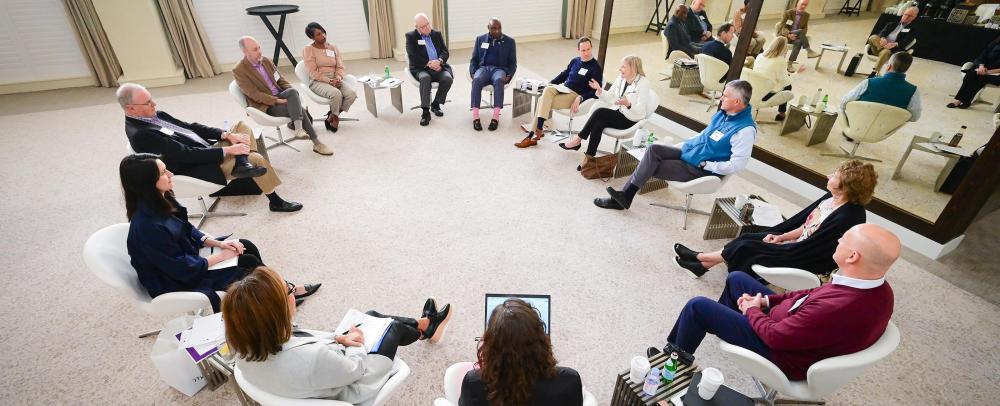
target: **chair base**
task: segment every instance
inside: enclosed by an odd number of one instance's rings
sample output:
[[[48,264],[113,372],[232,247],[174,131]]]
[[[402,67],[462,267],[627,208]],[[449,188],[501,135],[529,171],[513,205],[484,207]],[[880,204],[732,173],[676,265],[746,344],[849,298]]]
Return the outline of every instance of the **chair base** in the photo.
[[[754,404],[765,404],[770,406],[774,406],[777,404],[798,404],[821,405],[825,405],[825,401],[802,400],[792,399],[777,399],[778,391],[769,388],[755,378],[752,378],[754,385],[758,390],[762,397],[753,398]]]
[[[301,152],[302,151],[288,143],[289,140],[285,140],[281,132],[280,127],[275,127],[277,134],[277,138],[269,136],[265,137],[274,143],[267,145],[265,149],[268,150],[281,146],[285,146],[294,150],[297,152]]]
[[[410,110],[416,110],[421,108],[422,107],[418,104],[410,108]],[[445,104],[452,102],[452,100],[448,99],[446,99]]]
[[[688,222],[688,215],[693,213],[708,216],[712,215],[709,213],[701,210],[695,209],[691,209],[690,205],[694,195],[692,194],[686,194],[686,201],[684,206],[680,206],[664,204],[660,203],[650,203],[650,205],[658,207],[682,211],[684,212],[684,218],[683,223],[682,230],[686,230]]]
[[[820,154],[823,156],[838,157],[842,158],[855,159],[866,161],[879,162],[883,162],[882,160],[870,157],[861,156],[854,153],[856,151],[847,151],[845,148],[841,147],[839,148],[844,152],[841,154]]]
[[[659,80],[662,81],[667,81],[671,79],[672,77],[672,72],[668,73],[664,73],[662,72],[658,74],[664,77]]]
[[[214,209],[221,199],[217,197],[209,207],[205,202],[204,196],[198,197],[201,212],[197,212],[189,213],[188,218],[196,218],[200,219],[196,227],[201,228],[203,224],[208,218],[219,217],[229,217],[246,216],[246,213],[238,212],[215,212]]]
[[[158,329],[156,330],[155,330],[139,334],[137,337],[141,339],[144,338],[158,335],[161,331],[162,330]]]
[[[706,111],[710,111],[712,107],[717,107],[718,98],[715,93],[719,91],[712,90],[714,91],[708,91],[709,102]],[[704,104],[704,102],[697,100],[689,100],[687,101],[700,104]]]

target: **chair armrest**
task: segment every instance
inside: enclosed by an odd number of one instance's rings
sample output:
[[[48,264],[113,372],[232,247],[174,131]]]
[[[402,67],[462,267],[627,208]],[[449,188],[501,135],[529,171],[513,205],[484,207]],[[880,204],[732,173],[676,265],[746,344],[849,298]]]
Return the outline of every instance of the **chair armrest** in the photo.
[[[688,194],[711,194],[716,192],[722,187],[722,180],[716,176],[703,176],[692,180],[684,182],[668,181],[668,185],[680,192]]]
[[[790,291],[794,291],[814,288],[820,286],[820,280],[816,275],[802,269],[783,267],[767,267],[755,264],[751,267],[754,272],[771,283],[782,288]]]
[[[158,296],[152,299],[150,303],[149,312],[158,316],[176,316],[191,312],[195,312],[202,309],[212,310],[211,304],[207,296],[198,292],[170,292]]]
[[[251,118],[255,122],[260,125],[270,127],[277,127],[291,122],[291,119],[286,117],[277,117],[269,115],[253,107],[247,107],[246,112]]]
[[[720,350],[742,370],[768,386],[783,393],[790,393],[790,382],[781,370],[774,364],[765,358],[747,349],[730,344],[724,341],[720,341]]]
[[[299,91],[299,93],[304,95],[308,98],[314,102],[318,104],[329,104],[329,99],[323,97],[317,94],[310,89],[306,84],[302,83],[293,84]]]

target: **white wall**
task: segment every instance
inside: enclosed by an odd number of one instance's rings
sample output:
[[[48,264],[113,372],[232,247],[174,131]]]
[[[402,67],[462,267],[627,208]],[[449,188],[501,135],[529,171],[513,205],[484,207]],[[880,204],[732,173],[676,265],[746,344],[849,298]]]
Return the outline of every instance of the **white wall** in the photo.
[[[358,0],[295,0],[294,4],[299,5],[299,12],[287,15],[283,37],[285,44],[296,58],[300,56],[303,48],[311,42],[304,33],[305,24],[316,21],[326,29],[329,41],[338,46],[344,54],[362,52],[366,53],[369,48],[369,35],[362,2]],[[206,32],[208,38],[220,67],[228,69],[242,58],[242,54],[237,45],[238,38],[244,35],[250,35],[260,41],[265,57],[272,58],[276,41],[258,16],[251,16],[246,13],[245,8],[276,3],[272,0],[194,0],[195,12]],[[280,18],[277,16],[273,16],[269,18],[277,31]],[[282,53],[281,64],[288,64],[288,59]]]
[[[0,84],[5,84],[76,78],[90,78],[88,82],[93,83],[92,74],[81,50],[75,30],[60,0],[4,0],[3,11],[0,15]]]
[[[503,1],[471,0],[453,0],[448,2],[448,27],[449,41],[454,48],[470,47],[476,36],[486,33],[490,16],[501,18],[503,32],[516,40],[520,37],[536,36],[559,37],[562,31],[562,0],[507,0]],[[426,14],[431,14],[429,9]]]

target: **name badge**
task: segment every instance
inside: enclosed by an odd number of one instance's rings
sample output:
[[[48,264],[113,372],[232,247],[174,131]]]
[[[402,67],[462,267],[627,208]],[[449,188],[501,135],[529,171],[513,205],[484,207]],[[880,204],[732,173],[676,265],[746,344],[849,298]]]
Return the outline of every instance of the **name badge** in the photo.
[[[335,51],[327,49],[325,52],[328,57],[335,58],[336,56],[336,55]]]
[[[578,75],[580,75],[582,76],[587,74],[588,73],[588,69],[584,68],[581,67],[578,71]]]
[[[796,301],[789,310],[789,314],[795,310],[803,304],[805,300],[809,297],[809,295],[805,295]]]
[[[273,74],[273,78],[276,83],[280,78],[280,75],[277,70]]]
[[[421,39],[420,38],[417,42],[418,45],[426,45],[426,44],[425,40]]]
[[[714,141],[719,141],[724,135],[724,134],[717,130],[710,135],[710,138]]]
[[[904,28],[899,31],[902,33],[908,33],[910,30],[910,28]]]
[[[169,136],[173,135],[176,133],[172,130],[164,127],[162,127],[158,130],[162,133]]]
[[[706,20],[706,16],[699,16],[702,20]]]
[[[483,42],[480,47],[483,49],[488,49],[490,45],[488,42]]]
[[[791,20],[786,20],[786,25],[791,26],[793,25],[793,21]]]

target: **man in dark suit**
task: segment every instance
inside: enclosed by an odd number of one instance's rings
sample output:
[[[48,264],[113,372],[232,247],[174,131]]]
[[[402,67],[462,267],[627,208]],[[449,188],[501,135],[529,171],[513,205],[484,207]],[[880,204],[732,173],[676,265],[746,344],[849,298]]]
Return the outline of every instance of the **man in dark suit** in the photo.
[[[502,26],[500,20],[496,17],[492,17],[487,25],[488,33],[478,36],[475,41],[470,62],[470,68],[469,72],[472,78],[471,104],[473,120],[473,127],[477,132],[482,130],[479,113],[483,87],[491,84],[494,90],[493,113],[488,129],[492,132],[498,128],[498,120],[503,104],[504,93],[503,89],[505,84],[511,80],[517,68],[516,55],[516,44],[514,39],[502,33]]]
[[[876,35],[871,35],[868,40],[870,47],[870,54],[878,56],[878,60],[869,76],[873,78],[888,60],[890,56],[898,52],[905,51],[915,38],[916,34],[912,29],[912,24],[917,18],[919,11],[918,7],[909,7],[904,12],[899,22],[891,22],[882,28],[880,32]]]
[[[301,203],[285,201],[273,190],[281,183],[269,162],[256,152],[256,145],[247,127],[243,133],[234,133],[196,123],[188,123],[175,118],[165,112],[157,111],[156,105],[147,89],[137,84],[125,83],[118,88],[116,96],[126,115],[126,134],[133,150],[137,152],[158,154],[169,170],[178,175],[188,176],[225,186],[229,180],[240,178],[252,178],[268,199],[270,211],[288,212],[302,209]]]
[[[693,45],[698,50],[708,41],[712,39],[712,25],[709,21],[706,13],[704,9],[704,0],[694,0],[690,5],[686,23],[687,29]]]
[[[728,65],[732,62],[732,52],[727,48],[734,36],[734,28],[732,24],[728,23],[723,23],[718,29],[716,37],[706,42],[702,48],[701,53],[711,56],[724,62]]]
[[[449,52],[440,32],[433,29],[427,16],[420,12],[414,18],[415,30],[406,34],[406,49],[408,57],[410,73],[421,83],[419,89],[422,113],[420,123],[421,127],[428,125],[431,119],[430,111],[439,117],[443,116],[443,112],[440,107],[446,100],[448,92],[453,82],[452,68],[447,63]],[[431,102],[430,94],[432,82],[438,82],[438,87],[433,102]]]

